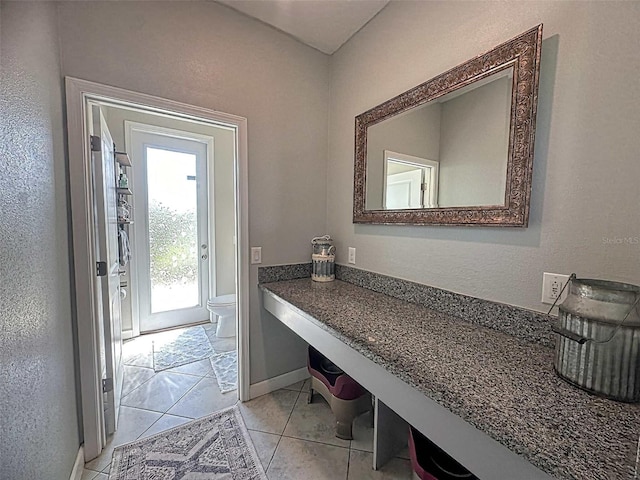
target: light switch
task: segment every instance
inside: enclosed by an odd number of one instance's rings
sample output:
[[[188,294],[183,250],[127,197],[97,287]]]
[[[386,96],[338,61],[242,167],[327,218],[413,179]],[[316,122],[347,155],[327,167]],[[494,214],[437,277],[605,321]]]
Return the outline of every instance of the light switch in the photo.
[[[261,249],[263,247],[252,247],[251,250],[251,264],[260,264],[262,263],[261,254],[262,254]]]

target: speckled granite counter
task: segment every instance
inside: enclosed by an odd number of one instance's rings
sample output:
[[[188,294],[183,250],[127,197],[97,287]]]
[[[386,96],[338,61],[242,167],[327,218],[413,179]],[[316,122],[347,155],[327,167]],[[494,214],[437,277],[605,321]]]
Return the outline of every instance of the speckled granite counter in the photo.
[[[424,307],[340,281],[320,284],[305,278],[260,285],[262,289],[273,294],[307,315],[319,326],[438,403],[552,476],[565,479],[634,479],[640,430],[640,405],[623,404],[594,396],[568,385],[553,373],[553,350],[540,344],[531,343]]]

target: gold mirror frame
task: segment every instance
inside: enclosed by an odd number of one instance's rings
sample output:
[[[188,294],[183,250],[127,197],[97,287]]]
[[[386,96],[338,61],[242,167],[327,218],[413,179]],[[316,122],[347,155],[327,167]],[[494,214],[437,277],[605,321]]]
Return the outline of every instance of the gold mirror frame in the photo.
[[[515,38],[379,105],[357,116],[355,122],[354,208],[353,223],[382,224],[509,226],[527,227],[528,223],[531,189],[537,103],[542,35],[542,23]],[[368,127],[473,83],[501,70],[514,67],[505,195],[505,205],[396,210],[366,210],[367,132]]]

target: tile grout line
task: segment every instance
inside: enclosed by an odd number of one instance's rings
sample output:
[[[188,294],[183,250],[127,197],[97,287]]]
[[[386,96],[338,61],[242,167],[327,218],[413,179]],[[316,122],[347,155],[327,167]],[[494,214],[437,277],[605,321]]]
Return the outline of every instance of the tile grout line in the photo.
[[[316,440],[312,440],[307,438],[303,438],[297,437],[290,435],[285,435],[284,433],[280,436],[283,437],[288,438],[296,440],[300,440],[327,446],[346,449],[347,450],[351,450],[351,447],[347,446],[338,445],[326,442]],[[268,432],[263,432],[266,433]]]
[[[351,455],[351,448],[348,449],[347,462],[347,466],[345,480],[348,480],[349,476],[350,463]]]
[[[132,366],[140,368],[148,368],[152,370],[154,372],[153,375],[130,391],[125,395],[122,395],[120,402],[122,406],[122,399],[129,395],[156,376],[159,372],[156,372],[154,366],[153,345],[153,341],[151,341],[151,354],[152,366],[150,367],[144,367],[137,365],[130,365],[126,364],[123,360],[123,366]],[[149,353],[148,351],[147,354]]]
[[[94,474],[94,476],[89,478],[88,480],[93,480],[101,473],[103,472],[99,471],[96,471],[92,469],[84,468],[83,471],[87,471],[95,473]]]
[[[208,374],[203,375],[193,374],[178,372],[170,372],[168,369],[157,372],[154,371],[153,375],[130,391],[126,395],[122,395],[122,399],[123,399],[131,394],[142,386],[150,381],[158,375],[162,373],[167,373],[180,375],[184,375],[192,377],[198,377],[201,379],[207,377]],[[145,368],[154,369],[147,367],[139,367],[135,366],[139,368]],[[126,366],[134,366],[136,365],[123,365]],[[179,368],[178,366],[173,368]],[[200,382],[195,382],[198,383]]]
[[[122,400],[126,397],[145,384],[155,377],[155,376],[159,373],[154,371],[154,374],[146,380],[144,381],[126,394],[121,396],[121,406],[122,404]],[[138,367],[141,368],[148,368],[146,367]],[[124,365],[127,366],[132,366],[130,365]]]
[[[168,407],[167,411],[153,410],[146,408],[127,405],[123,405],[122,401],[125,400],[125,396],[121,398],[120,405],[131,408],[139,408],[143,410],[160,413],[164,415],[179,401],[206,377],[199,377],[200,379],[193,385],[182,395],[172,404]],[[149,397],[149,395],[145,395],[145,399]],[[143,382],[146,383],[148,382]]]
[[[217,383],[217,377],[212,377],[204,376],[199,378],[201,379],[197,382],[178,399],[165,413],[170,415],[174,415],[175,414],[169,414],[168,411],[172,408],[179,402],[194,389],[204,380],[208,378],[213,378]],[[236,405],[239,401],[238,395],[236,392],[236,402],[232,405]],[[183,415],[176,415],[177,416],[181,416],[185,418],[192,418],[190,417],[186,417]],[[202,417],[195,417],[197,418],[193,418],[193,421],[194,420]],[[230,393],[232,392],[227,392]]]
[[[165,412],[166,413],[161,413],[160,417],[155,421],[145,430],[136,438],[136,440],[140,440],[145,433],[149,430],[157,423],[166,415],[178,417],[186,419],[190,421],[192,421],[196,420],[195,418],[187,417],[179,415],[177,415],[169,414]],[[136,407],[127,407],[130,408],[134,408],[154,413],[160,413],[156,411],[144,409]],[[169,427],[172,428],[174,427]]]
[[[279,436],[278,442],[270,459],[267,467],[265,470],[265,474],[267,474],[268,469],[269,469],[275,455],[282,439],[284,435],[283,434],[289,422],[296,404],[301,392],[298,392],[298,394],[294,402],[293,403],[292,408],[286,421],[281,434]]]
[[[181,396],[170,406],[169,406],[167,410],[163,412],[159,412],[151,410],[148,410],[154,412],[161,413],[161,417],[157,420],[151,425],[139,436],[136,438],[138,439],[156,423],[172,408],[183,398],[200,383],[206,377],[201,377],[199,381],[197,382],[190,388]],[[181,416],[184,418],[191,418],[191,420],[195,420],[195,418]],[[129,407],[132,408],[138,408],[136,407]],[[141,410],[146,410],[145,408]],[[177,415],[175,416],[179,416],[181,415]]]

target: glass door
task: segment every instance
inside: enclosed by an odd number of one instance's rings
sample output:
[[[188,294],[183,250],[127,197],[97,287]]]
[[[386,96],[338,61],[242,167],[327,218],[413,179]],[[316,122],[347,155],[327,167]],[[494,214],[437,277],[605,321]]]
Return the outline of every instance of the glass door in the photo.
[[[142,199],[135,211],[135,234],[142,236],[135,243],[142,247],[138,253],[138,270],[140,331],[145,332],[192,324],[208,320],[209,314],[206,305],[209,289],[209,256],[207,200],[207,143],[145,132],[132,131],[131,139],[135,150],[142,155],[140,175],[136,177],[136,193],[140,192]],[[143,184],[140,189],[139,178]]]

